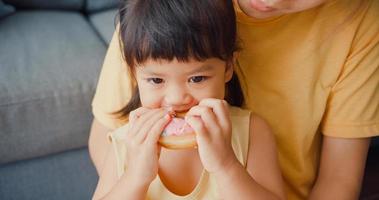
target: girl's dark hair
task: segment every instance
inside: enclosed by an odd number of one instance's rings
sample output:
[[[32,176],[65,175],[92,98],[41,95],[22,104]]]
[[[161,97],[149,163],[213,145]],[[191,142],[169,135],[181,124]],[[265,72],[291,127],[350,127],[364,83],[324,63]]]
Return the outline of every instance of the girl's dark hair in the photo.
[[[158,60],[166,60],[171,61],[174,59],[184,62],[194,59],[198,61],[202,61],[214,57],[226,61],[228,67],[232,67],[234,53],[238,50],[236,31],[236,19],[234,10],[232,0],[123,0],[119,10],[119,36],[122,54],[129,68],[133,83],[133,91],[132,98],[125,107],[116,113],[123,117],[127,117],[130,112],[140,106],[140,101],[138,89],[135,83],[134,72],[135,67],[143,63],[149,59]],[[226,85],[226,95],[225,99],[230,104],[236,106],[241,106],[244,100],[240,84],[237,76],[233,73],[233,78]]]

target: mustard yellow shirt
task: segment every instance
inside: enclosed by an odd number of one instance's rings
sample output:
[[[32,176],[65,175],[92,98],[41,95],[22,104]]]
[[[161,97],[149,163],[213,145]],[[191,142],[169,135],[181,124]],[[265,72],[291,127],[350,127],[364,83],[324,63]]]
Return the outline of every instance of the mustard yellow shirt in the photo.
[[[379,135],[379,0],[331,0],[321,6],[299,13],[285,15],[265,20],[255,20],[245,15],[237,9],[237,26],[242,48],[235,69],[241,81],[246,101],[246,107],[265,119],[271,126],[277,140],[279,161],[286,185],[289,200],[306,199],[315,181],[320,157],[322,135],[345,138],[358,138]],[[109,128],[114,129],[122,125],[111,113],[123,107],[130,97],[130,84],[125,63],[121,55],[116,35],[110,45],[104,64],[93,103],[93,111],[95,118]]]
[[[220,199],[217,185],[213,176],[206,171],[204,169],[198,183],[193,191],[189,194],[185,196],[180,196],[173,193],[166,188],[158,176],[155,179],[151,184],[148,190],[147,196],[147,200],[205,200]],[[246,167],[247,163],[247,158],[249,143],[249,139],[250,111],[241,109],[237,107],[230,107],[230,113],[232,124],[232,147],[237,158],[242,165]],[[126,156],[126,149],[125,136],[127,133],[128,126],[127,124],[109,134],[116,157],[117,165],[117,172],[119,179],[125,171],[127,164],[125,160]]]

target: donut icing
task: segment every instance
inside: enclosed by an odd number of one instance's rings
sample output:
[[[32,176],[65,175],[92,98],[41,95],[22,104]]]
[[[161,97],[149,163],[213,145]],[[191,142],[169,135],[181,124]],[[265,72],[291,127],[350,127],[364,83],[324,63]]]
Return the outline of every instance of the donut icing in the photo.
[[[183,149],[196,147],[197,145],[195,134],[195,132],[189,124],[185,122],[183,118],[184,114],[183,116],[178,115],[174,115],[177,117],[173,117],[169,123],[161,134],[159,141],[158,140],[159,144],[166,148],[171,149]]]
[[[162,133],[162,136],[177,136],[194,132],[194,130],[187,124],[183,118],[173,118],[170,122],[166,127]]]

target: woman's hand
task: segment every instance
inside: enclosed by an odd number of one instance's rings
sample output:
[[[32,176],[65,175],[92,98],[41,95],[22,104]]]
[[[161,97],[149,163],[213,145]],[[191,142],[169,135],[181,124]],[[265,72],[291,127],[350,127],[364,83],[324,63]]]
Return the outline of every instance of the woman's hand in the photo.
[[[227,102],[219,99],[212,99],[208,98],[200,101],[199,105],[192,107],[187,114],[186,120],[189,125],[195,130],[201,162],[206,170],[212,173],[225,172],[231,166],[238,162],[231,145],[231,135],[232,129]]]
[[[170,120],[170,117],[164,109],[150,109],[141,107],[131,112],[129,116],[129,124],[128,133],[126,134],[127,156],[127,163],[126,176],[136,184],[149,185],[155,178],[158,172],[158,163],[160,151],[160,147],[158,143],[159,138],[164,128]]]

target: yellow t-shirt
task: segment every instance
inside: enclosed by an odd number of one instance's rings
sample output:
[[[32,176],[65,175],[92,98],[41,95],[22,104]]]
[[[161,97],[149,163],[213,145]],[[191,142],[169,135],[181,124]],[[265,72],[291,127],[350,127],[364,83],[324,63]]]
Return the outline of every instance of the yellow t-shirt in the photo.
[[[220,199],[216,183],[214,177],[205,170],[204,169],[198,183],[193,191],[189,194],[185,196],[180,196],[173,193],[166,188],[158,176],[154,180],[151,184],[148,190],[147,197],[148,200],[158,199],[161,200],[205,200]],[[242,165],[246,167],[249,142],[249,137],[250,111],[230,106],[230,113],[232,124],[232,146],[237,158]],[[125,170],[127,164],[125,160],[126,156],[126,150],[125,135],[127,134],[128,126],[127,124],[119,128],[109,134],[116,157],[117,165],[117,171],[118,177],[122,176]]]
[[[246,101],[245,107],[263,117],[271,126],[276,137],[279,153],[279,161],[286,185],[286,189],[289,199],[306,199],[315,181],[319,162],[322,134],[334,137],[350,138],[369,137],[379,134],[379,22],[379,0],[333,0],[321,6],[299,13],[291,14],[265,20],[253,20],[237,10],[237,26],[242,48],[236,68],[241,81]],[[97,120],[113,130],[123,123],[110,114],[124,106],[130,97],[130,84],[125,64],[122,60],[116,35],[110,45],[104,64],[93,103],[93,112]],[[356,11],[357,4],[362,6]]]

